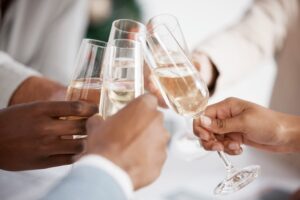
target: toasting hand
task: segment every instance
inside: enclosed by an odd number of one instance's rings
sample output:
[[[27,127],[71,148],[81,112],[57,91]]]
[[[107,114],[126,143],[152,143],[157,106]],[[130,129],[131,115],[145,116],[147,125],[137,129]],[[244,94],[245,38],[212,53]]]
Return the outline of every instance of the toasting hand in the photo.
[[[258,105],[242,100],[235,98],[228,98],[228,99],[213,105],[207,107],[205,111],[205,116],[202,116],[200,119],[194,120],[194,131],[201,139],[202,144],[206,150],[224,151],[230,154],[239,154],[243,151],[240,146],[243,143],[260,149],[277,152],[293,152],[300,151],[300,117],[285,114],[273,111]]]
[[[166,158],[166,146],[169,140],[169,134],[163,126],[163,115],[157,109],[157,102],[156,98],[150,95],[143,95],[131,102],[127,106],[111,117],[103,121],[100,116],[95,116],[89,119],[87,125],[87,129],[89,137],[88,142],[88,154],[99,154],[109,159],[128,173],[132,180],[135,189],[145,186],[154,181],[159,175],[163,164]]]
[[[4,109],[0,111],[0,125],[1,129],[0,144],[0,168],[6,170],[20,170],[39,169],[69,164],[73,162],[73,156],[81,153],[84,147],[84,140],[69,140],[61,139],[61,136],[71,135],[85,133],[86,119],[69,121],[70,120],[60,120],[59,117],[76,116],[87,118],[93,115],[98,111],[97,107],[83,102],[35,102],[37,103],[22,104]]]

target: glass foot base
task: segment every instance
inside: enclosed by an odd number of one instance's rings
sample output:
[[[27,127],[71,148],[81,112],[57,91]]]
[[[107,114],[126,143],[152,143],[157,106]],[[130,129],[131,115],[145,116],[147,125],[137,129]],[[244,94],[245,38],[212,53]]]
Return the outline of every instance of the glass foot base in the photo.
[[[237,171],[233,172],[232,174],[228,175],[228,177],[220,183],[218,185],[215,189],[214,192],[214,194],[219,195],[224,195],[236,192],[255,180],[258,176],[260,172],[260,166],[256,165],[251,165],[253,166],[249,166]]]

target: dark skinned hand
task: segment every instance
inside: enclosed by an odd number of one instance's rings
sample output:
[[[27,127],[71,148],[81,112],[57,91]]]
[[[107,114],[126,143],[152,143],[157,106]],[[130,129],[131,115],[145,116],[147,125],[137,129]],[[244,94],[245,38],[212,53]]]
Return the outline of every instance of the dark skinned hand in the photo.
[[[157,109],[158,104],[156,98],[150,95],[144,95],[134,100],[116,114],[103,121],[100,116],[95,116],[89,119],[87,125],[88,137],[88,154],[98,154],[107,158],[126,171],[131,178],[135,189],[138,189],[151,183],[159,176],[166,157],[166,148],[170,137],[163,125],[163,115]]]
[[[63,165],[70,164],[73,162],[73,156],[82,153],[84,146],[84,139],[71,140],[69,139],[61,139],[62,136],[76,135],[85,133],[86,118],[94,115],[97,111],[97,107],[88,103],[80,102],[35,102],[28,104],[21,104],[0,110],[0,127],[1,132],[0,141],[0,168],[6,170],[13,170],[11,171],[24,170],[39,169]],[[61,120],[60,117],[65,117],[68,116],[73,116],[84,117],[80,120]]]

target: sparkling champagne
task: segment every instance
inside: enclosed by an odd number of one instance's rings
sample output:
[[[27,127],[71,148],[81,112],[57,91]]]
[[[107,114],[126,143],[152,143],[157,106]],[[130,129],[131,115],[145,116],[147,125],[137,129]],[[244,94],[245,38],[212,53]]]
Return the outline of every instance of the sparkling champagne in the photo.
[[[104,119],[116,113],[125,106],[132,100],[143,93],[143,88],[142,79],[138,80],[141,76],[141,71],[137,70],[136,61],[132,59],[120,58],[115,60],[114,59],[114,63],[107,73],[107,78],[103,86],[101,101],[100,112]]]
[[[102,84],[102,80],[99,78],[89,78],[85,79],[81,79],[73,80],[70,84],[67,91],[66,100],[69,101],[77,101],[79,100],[84,101],[98,105],[99,105],[101,93]],[[63,119],[73,120],[80,119],[82,119],[79,117],[67,117]]]
[[[103,91],[104,98],[103,107],[104,110],[102,111],[103,115],[104,119],[105,118],[114,114],[124,107],[125,106],[132,100],[135,98],[135,94],[134,81],[124,81],[120,80],[122,81],[116,81],[109,83],[108,84],[104,86]]]
[[[72,81],[69,86],[67,91],[66,100],[71,101],[81,100],[84,101],[96,104],[97,105],[99,104],[101,91],[102,84],[102,80],[99,78],[91,78],[87,79],[80,79]]]
[[[158,83],[168,100],[167,104],[168,103],[178,114],[187,116],[196,117],[202,113],[206,106],[208,101],[208,95],[206,90],[200,88],[196,78],[197,76],[196,72],[193,72],[183,64],[177,64],[176,67],[169,67],[165,65],[163,67],[159,67],[154,70],[154,74]]]

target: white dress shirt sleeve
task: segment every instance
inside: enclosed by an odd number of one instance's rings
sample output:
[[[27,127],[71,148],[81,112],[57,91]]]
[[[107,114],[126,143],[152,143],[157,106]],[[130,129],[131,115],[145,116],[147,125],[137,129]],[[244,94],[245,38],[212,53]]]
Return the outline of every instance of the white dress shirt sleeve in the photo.
[[[9,102],[12,95],[24,80],[31,76],[42,76],[38,72],[16,61],[7,54],[3,52],[0,51],[0,72],[1,70],[0,77],[1,82],[0,87],[1,94],[0,97],[0,109],[3,108],[7,107]]]
[[[245,14],[239,23],[227,29],[216,34],[202,42],[195,50],[193,54],[203,53],[207,54],[216,66],[220,76],[217,83],[216,90],[220,87],[229,86],[236,83],[257,69],[259,63],[273,56],[275,53],[280,51],[284,43],[289,27],[299,14],[299,0],[255,0],[249,10]]]
[[[105,172],[115,179],[115,180],[119,185],[128,199],[131,199],[133,195],[133,184],[128,174],[122,169],[109,160],[101,156],[97,155],[89,155],[82,157],[78,162],[74,164],[74,167],[78,167],[83,165],[88,166],[92,166],[98,168],[101,170]]]

